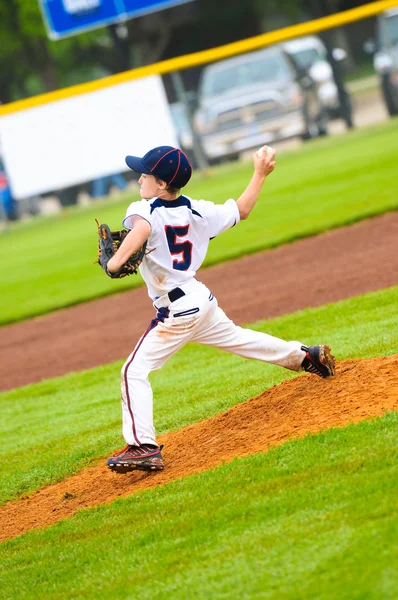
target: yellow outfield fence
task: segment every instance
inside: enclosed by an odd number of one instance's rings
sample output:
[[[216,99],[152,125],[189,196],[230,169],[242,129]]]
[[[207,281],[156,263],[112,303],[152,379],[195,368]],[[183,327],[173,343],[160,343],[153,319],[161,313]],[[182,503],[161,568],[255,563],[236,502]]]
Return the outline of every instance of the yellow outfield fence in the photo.
[[[286,41],[295,38],[316,33],[351,23],[374,16],[390,8],[398,6],[397,0],[380,0],[366,5],[295,25],[287,27],[221,46],[162,61],[157,63],[133,69],[97,80],[65,88],[6,104],[0,106],[0,117],[6,115],[51,102],[105,88],[118,84],[152,75],[160,75],[216,61],[246,52],[255,50],[272,44]]]

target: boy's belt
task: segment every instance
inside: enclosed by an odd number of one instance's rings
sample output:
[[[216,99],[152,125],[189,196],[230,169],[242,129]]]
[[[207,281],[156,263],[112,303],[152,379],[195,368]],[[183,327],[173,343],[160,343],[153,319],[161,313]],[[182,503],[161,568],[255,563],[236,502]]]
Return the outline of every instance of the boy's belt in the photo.
[[[160,308],[169,306],[173,302],[186,295],[184,291],[178,287],[165,294],[156,299],[153,304],[156,308]]]
[[[167,294],[166,294],[169,298],[171,303],[172,302],[173,302],[186,295],[185,294],[185,293],[181,288],[177,287],[172,290]]]

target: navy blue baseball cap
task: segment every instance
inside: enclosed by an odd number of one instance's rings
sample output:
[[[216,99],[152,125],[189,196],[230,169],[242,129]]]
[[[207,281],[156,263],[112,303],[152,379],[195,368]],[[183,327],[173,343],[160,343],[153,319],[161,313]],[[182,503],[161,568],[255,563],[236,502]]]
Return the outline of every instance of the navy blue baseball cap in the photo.
[[[159,146],[146,153],[142,158],[128,155],[125,159],[127,166],[131,169],[139,173],[150,174],[172,186],[179,189],[185,186],[191,178],[192,172],[192,166],[187,157],[180,149],[168,146]]]

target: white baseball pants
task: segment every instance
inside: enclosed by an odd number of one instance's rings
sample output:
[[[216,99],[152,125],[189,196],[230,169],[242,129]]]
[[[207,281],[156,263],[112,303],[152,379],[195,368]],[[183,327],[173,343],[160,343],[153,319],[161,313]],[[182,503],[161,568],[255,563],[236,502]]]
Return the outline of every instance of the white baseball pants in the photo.
[[[237,326],[229,319],[218,305],[217,301],[203,284],[197,282],[195,289],[165,308],[160,308],[157,318],[153,320],[122,367],[121,378],[123,425],[123,435],[128,445],[140,445],[144,443],[156,444],[156,436],[153,421],[153,396],[148,377],[150,372],[160,368],[181,348],[188,342],[195,342],[210,345],[233,353],[248,359],[256,359],[292,370],[298,371],[302,370],[301,364],[306,354],[301,348],[301,343],[297,341],[287,342],[269,335]]]

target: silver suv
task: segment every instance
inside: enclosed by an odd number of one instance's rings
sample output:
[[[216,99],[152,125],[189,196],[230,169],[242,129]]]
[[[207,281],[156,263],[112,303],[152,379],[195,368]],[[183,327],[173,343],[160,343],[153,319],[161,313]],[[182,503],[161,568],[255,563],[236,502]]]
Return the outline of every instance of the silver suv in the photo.
[[[327,133],[327,115],[320,102],[316,90],[316,86],[307,73],[299,73],[289,55],[279,45],[214,63],[204,68],[202,72],[197,98],[198,108],[194,116],[194,125],[201,138],[203,150],[210,161],[215,162],[223,157],[237,157],[241,151],[279,140],[299,136],[306,138]]]

